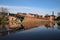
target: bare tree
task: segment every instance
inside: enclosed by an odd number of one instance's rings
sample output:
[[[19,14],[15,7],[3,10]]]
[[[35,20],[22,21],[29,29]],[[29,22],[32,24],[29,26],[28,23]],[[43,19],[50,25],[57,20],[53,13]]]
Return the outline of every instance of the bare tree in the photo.
[[[2,21],[6,21],[9,13],[7,8],[1,7],[0,8],[0,20]]]

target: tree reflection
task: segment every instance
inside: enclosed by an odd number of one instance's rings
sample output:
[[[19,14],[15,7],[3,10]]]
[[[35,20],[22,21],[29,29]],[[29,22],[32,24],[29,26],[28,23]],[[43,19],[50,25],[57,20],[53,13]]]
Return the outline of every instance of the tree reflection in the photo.
[[[0,24],[0,35],[4,36],[5,35],[7,34],[7,29],[8,31],[7,26],[6,24]],[[5,33],[5,31],[6,31],[6,32]]]
[[[60,28],[60,21],[58,24],[57,22],[58,28],[59,30]]]

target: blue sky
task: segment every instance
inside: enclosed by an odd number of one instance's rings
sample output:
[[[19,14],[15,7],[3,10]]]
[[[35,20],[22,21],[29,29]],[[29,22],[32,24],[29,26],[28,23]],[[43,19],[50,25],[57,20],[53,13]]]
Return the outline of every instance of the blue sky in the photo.
[[[51,14],[52,11],[56,12],[55,13],[56,16],[59,11],[60,13],[60,0],[1,0],[0,3],[0,7],[4,7],[8,8],[10,12],[25,12],[30,13],[28,12],[32,13],[36,13],[39,14],[44,15],[48,13],[49,14]]]

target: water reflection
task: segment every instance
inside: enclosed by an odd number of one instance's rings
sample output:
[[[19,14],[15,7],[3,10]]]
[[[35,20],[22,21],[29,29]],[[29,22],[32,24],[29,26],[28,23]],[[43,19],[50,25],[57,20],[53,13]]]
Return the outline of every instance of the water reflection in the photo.
[[[13,22],[9,22],[8,24],[1,24],[0,27],[0,35],[8,35],[12,33],[14,33],[20,31],[29,29],[40,26],[41,25],[43,24],[21,24]]]
[[[45,24],[41,23],[35,24],[21,24],[13,22],[9,22],[8,24],[0,24],[0,35],[5,36],[3,35],[8,35],[12,33],[20,32],[20,31],[29,29],[37,27],[42,27],[43,24],[44,26],[45,27],[48,29],[49,28],[54,28],[55,24],[54,22],[50,22]],[[56,28],[60,29],[60,23],[57,23],[58,27]]]
[[[33,28],[40,26],[40,24],[24,24],[24,28],[25,30]]]
[[[57,22],[58,28],[59,30],[60,28],[60,21],[58,24]]]
[[[54,28],[55,23],[54,22],[50,22],[46,24],[45,23],[45,27],[48,29],[49,28]]]
[[[23,25],[19,24],[12,22],[14,23],[11,22],[7,24],[0,24],[0,35],[7,35],[13,33],[14,33],[19,30],[24,29]]]
[[[13,22],[9,22],[8,25],[9,28],[12,29],[18,28],[21,24],[20,24]]]

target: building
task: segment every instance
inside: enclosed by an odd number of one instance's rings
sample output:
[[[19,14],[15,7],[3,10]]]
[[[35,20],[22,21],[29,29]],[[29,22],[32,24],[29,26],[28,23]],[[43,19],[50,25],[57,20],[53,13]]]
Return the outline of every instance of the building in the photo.
[[[44,17],[41,15],[39,15],[39,19],[42,19]]]
[[[30,13],[29,13],[25,16],[28,17],[34,17],[34,14]]]
[[[32,17],[40,19],[42,19],[42,15],[34,14],[30,13],[25,16],[30,17]]]

